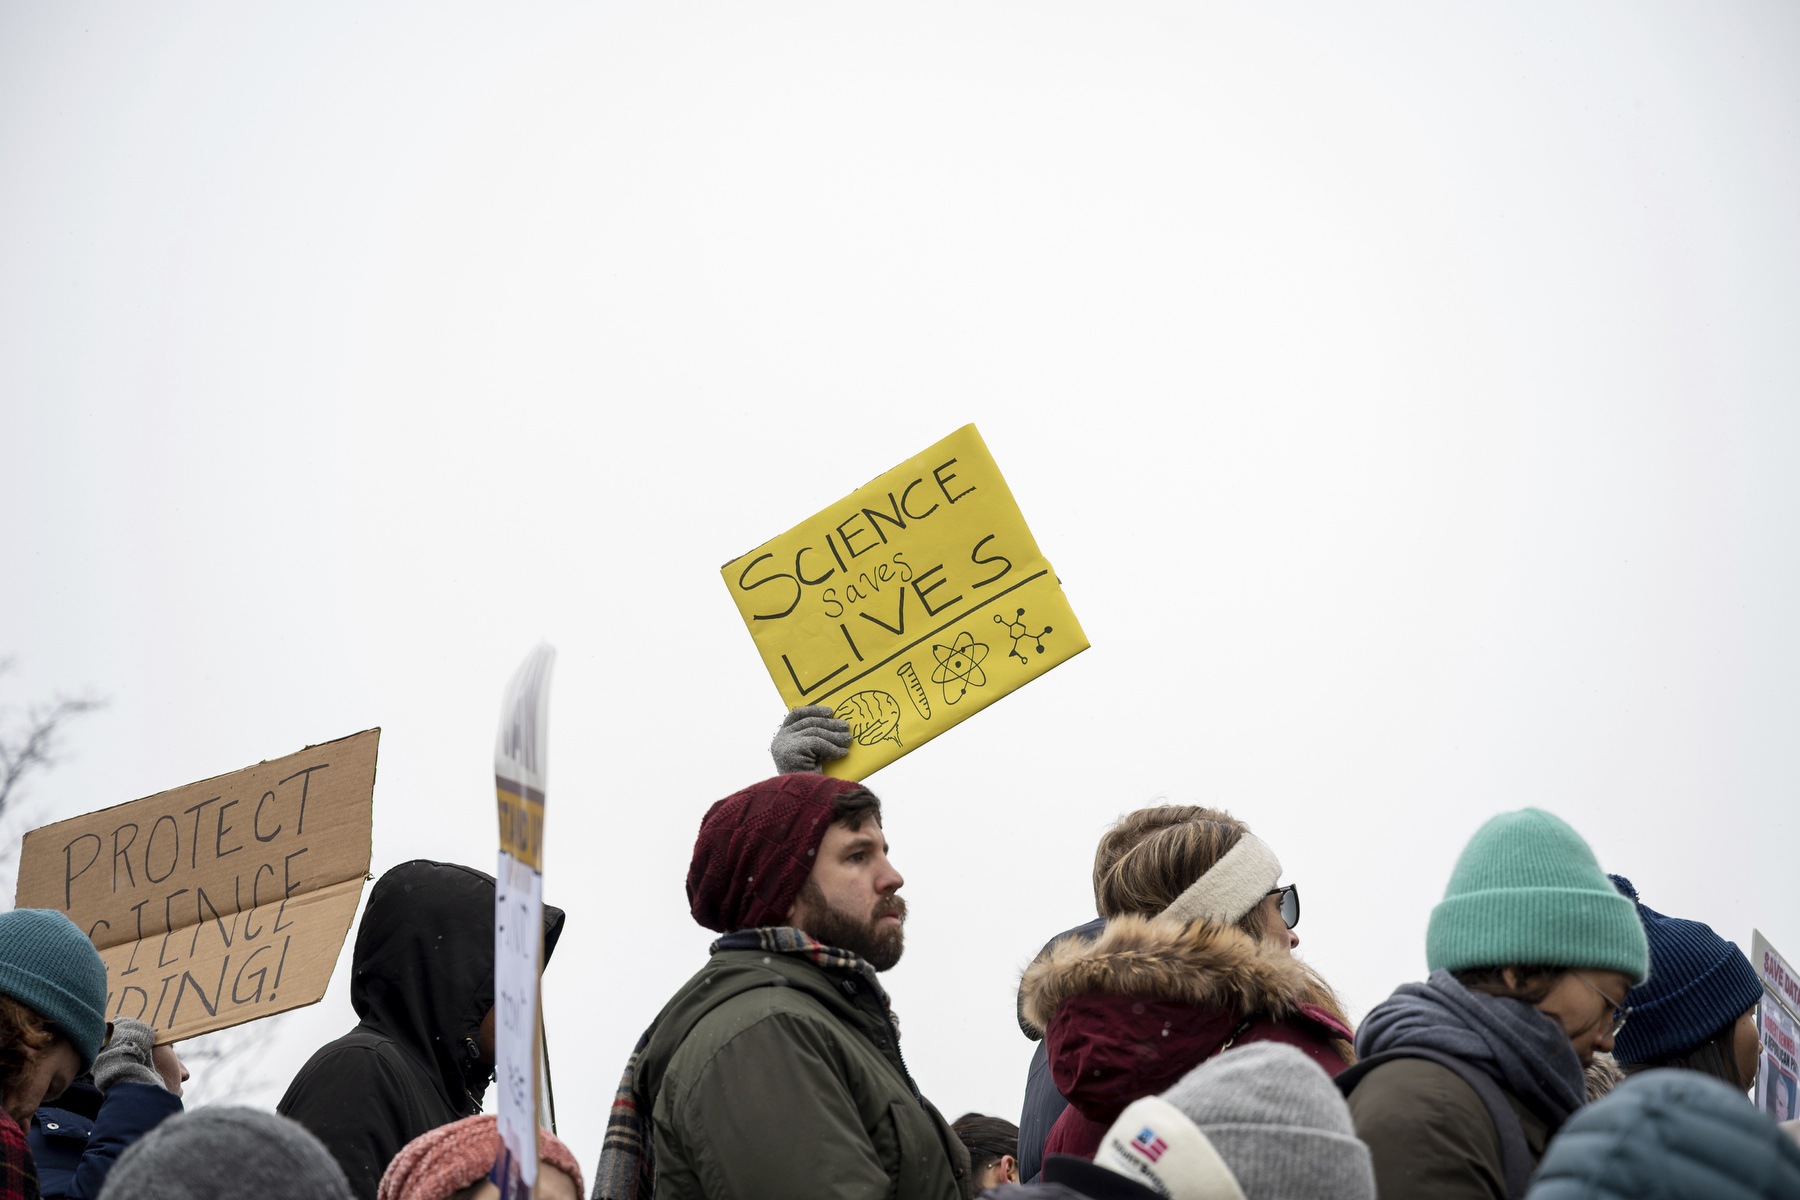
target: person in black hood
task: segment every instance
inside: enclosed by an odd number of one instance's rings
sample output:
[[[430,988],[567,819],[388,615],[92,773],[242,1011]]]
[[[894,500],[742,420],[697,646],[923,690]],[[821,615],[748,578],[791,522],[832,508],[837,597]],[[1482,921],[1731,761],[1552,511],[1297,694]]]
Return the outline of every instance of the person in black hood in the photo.
[[[299,1071],[276,1110],[306,1126],[333,1153],[358,1198],[375,1200],[384,1169],[409,1141],[437,1127],[477,1113],[494,1067],[494,878],[461,865],[415,860],[388,870],[371,891],[353,949],[351,1000],[360,1022],[351,1032],[319,1049]],[[564,912],[544,905],[546,963],[562,930]]]

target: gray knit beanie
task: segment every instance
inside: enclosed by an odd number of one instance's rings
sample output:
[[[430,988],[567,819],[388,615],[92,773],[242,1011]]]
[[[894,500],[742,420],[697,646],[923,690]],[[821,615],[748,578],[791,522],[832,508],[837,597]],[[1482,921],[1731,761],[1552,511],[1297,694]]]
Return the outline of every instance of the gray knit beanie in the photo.
[[[1094,1161],[1145,1183],[1176,1200],[1374,1200],[1376,1191],[1369,1150],[1355,1135],[1349,1108],[1326,1072],[1295,1046],[1259,1041],[1220,1055],[1197,1067],[1159,1097],[1142,1099],[1127,1108],[1105,1137]]]
[[[205,1107],[190,1113],[173,1115],[127,1149],[107,1176],[100,1200],[301,1200],[352,1200],[352,1193],[339,1165],[321,1142],[300,1124],[270,1112],[244,1107]]]

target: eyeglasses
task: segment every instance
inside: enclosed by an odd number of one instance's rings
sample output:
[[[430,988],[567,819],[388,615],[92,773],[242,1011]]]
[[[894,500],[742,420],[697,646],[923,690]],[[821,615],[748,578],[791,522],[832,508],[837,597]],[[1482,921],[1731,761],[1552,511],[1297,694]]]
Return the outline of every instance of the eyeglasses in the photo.
[[[1570,972],[1605,999],[1612,1010],[1611,1023],[1607,1036],[1615,1039],[1626,1024],[1632,1011],[1632,1007],[1618,1005],[1609,995],[1578,972]]]
[[[1284,887],[1272,890],[1267,895],[1280,896],[1279,907],[1280,913],[1286,927],[1291,930],[1296,926],[1300,918],[1300,904],[1297,891],[1297,885],[1291,884]]]

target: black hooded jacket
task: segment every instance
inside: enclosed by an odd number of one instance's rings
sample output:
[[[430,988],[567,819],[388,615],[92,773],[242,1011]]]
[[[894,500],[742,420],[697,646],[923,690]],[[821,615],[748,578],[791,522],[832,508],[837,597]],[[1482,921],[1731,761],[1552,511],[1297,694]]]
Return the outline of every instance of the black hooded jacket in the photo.
[[[417,860],[391,868],[372,888],[354,946],[350,996],[360,1022],[351,1032],[319,1049],[296,1076],[276,1109],[317,1135],[340,1163],[356,1196],[374,1200],[386,1166],[409,1141],[439,1126],[477,1113],[492,1071],[478,1062],[479,1028],[494,999],[494,877],[465,866]],[[546,904],[544,941],[546,962],[562,929],[565,913]]]

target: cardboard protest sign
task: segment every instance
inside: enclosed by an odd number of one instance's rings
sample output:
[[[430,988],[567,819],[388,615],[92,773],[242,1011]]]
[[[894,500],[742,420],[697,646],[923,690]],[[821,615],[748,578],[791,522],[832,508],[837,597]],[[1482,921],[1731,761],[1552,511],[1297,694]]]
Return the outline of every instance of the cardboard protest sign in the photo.
[[[786,705],[824,704],[850,724],[855,738],[849,754],[825,767],[831,775],[860,780],[1087,648],[1088,641],[976,427],[968,425],[782,535],[723,566],[721,574]]]
[[[555,650],[541,642],[517,669],[504,697],[494,759],[499,821],[499,847],[496,877],[495,954],[496,1077],[499,1091],[497,1121],[503,1149],[492,1176],[503,1200],[530,1196],[537,1179],[541,1088],[547,1077],[543,1066],[539,985],[543,962],[542,854],[547,780],[547,741],[549,690]]]
[[[1800,977],[1759,931],[1753,931],[1752,959],[1765,989],[1757,1010],[1761,1049],[1754,1093],[1757,1105],[1779,1122],[1800,1118],[1800,999]]]
[[[278,759],[30,831],[24,838],[15,905],[63,911],[90,935],[108,969],[107,1017],[141,1019],[156,1029],[158,1042],[172,1042],[316,1002],[323,996],[371,865],[372,792],[380,730],[372,729]]]

